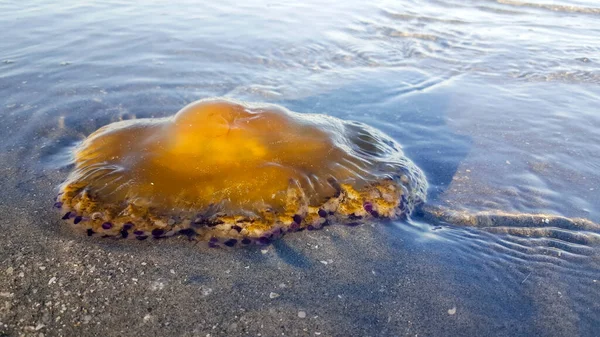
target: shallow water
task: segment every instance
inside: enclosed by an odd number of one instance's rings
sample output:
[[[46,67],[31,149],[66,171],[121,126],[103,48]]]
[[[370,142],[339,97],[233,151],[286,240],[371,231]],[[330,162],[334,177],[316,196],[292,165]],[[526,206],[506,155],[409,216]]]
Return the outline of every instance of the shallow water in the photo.
[[[237,333],[304,335],[474,335],[592,335],[600,326],[600,231],[557,229],[510,235],[448,225],[439,228],[419,221],[298,233],[275,244],[267,250],[208,252],[183,243],[127,243],[80,238],[59,227],[58,218],[49,208],[55,187],[67,176],[70,149],[100,126],[122,119],[169,116],[191,101],[212,96],[276,103],[295,111],[323,113],[376,126],[402,144],[407,155],[424,170],[430,183],[429,203],[472,212],[489,210],[562,215],[600,221],[600,65],[600,8],[594,0],[409,1],[373,2],[244,2],[149,1],[139,5],[122,1],[56,2],[0,2],[0,104],[0,166],[5,178],[2,184],[2,229],[16,238],[2,245],[2,261],[16,264],[15,250],[49,258],[64,246],[63,240],[75,240],[79,253],[92,246],[96,251],[150,259],[161,268],[135,278],[151,283],[171,277],[169,264],[183,268],[186,281],[167,282],[174,295],[167,295],[161,302],[195,309],[202,300],[211,306],[193,327],[184,312],[147,322],[144,304],[129,303],[128,311],[136,314],[135,330],[104,315],[77,333],[172,330],[191,335],[226,334],[235,321]],[[31,294],[11,279],[2,279],[0,291],[17,294],[0,318],[9,334],[24,331],[26,324],[35,326],[44,314],[22,317]],[[76,331],[59,325],[56,311],[43,329],[51,335]],[[198,294],[208,287],[214,293],[194,304],[180,294]],[[238,299],[251,323],[237,321]],[[44,249],[32,244],[34,235],[43,237]],[[87,316],[75,310],[61,321]],[[107,302],[118,296],[105,289]],[[307,311],[307,318],[298,319],[297,310]],[[71,257],[58,254],[64,265]],[[269,292],[284,294],[271,300]],[[111,310],[121,310],[117,299]]]

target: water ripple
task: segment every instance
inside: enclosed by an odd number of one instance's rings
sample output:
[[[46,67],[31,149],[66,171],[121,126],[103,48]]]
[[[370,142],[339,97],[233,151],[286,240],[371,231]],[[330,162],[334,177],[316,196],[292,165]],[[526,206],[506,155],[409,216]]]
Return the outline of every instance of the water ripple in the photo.
[[[593,14],[597,15],[600,14],[600,8],[589,7],[585,7],[570,5],[551,4],[537,3],[527,2],[515,0],[496,0],[498,3],[513,6],[522,7],[526,7],[547,10],[557,12],[576,13],[589,14]]]

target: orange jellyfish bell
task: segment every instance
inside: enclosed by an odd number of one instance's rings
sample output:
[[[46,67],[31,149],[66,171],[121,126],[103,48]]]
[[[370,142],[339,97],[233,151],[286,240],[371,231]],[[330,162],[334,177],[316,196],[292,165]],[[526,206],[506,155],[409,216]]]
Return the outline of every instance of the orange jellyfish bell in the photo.
[[[98,233],[109,236],[132,237],[142,240],[150,237],[159,238],[180,234],[207,241],[211,246],[264,243],[286,232],[319,228],[327,224],[340,223],[351,225],[376,217],[394,218],[409,214],[416,205],[424,200],[427,184],[423,174],[402,152],[397,143],[379,131],[361,123],[344,121],[325,115],[296,113],[275,105],[243,103],[225,99],[206,99],[189,104],[172,117],[123,121],[104,126],[85,139],[75,151],[75,167],[63,184],[55,206],[63,210],[63,218],[91,235]]]

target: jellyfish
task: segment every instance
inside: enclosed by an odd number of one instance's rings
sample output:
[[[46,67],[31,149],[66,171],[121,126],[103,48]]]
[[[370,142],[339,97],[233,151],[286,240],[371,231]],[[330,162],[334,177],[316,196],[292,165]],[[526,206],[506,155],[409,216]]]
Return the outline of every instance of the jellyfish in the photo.
[[[245,245],[253,243],[266,244],[288,232],[317,229],[330,224],[356,225],[377,218],[400,218],[406,216],[425,199],[427,183],[423,172],[404,155],[399,144],[379,130],[362,123],[344,120],[321,114],[297,113],[277,105],[241,102],[222,98],[214,98],[192,102],[171,117],[120,121],[104,126],[87,137],[74,151],[74,167],[60,187],[55,206],[61,210],[62,219],[89,235],[144,239],[183,235],[195,240],[206,241],[211,247]]]

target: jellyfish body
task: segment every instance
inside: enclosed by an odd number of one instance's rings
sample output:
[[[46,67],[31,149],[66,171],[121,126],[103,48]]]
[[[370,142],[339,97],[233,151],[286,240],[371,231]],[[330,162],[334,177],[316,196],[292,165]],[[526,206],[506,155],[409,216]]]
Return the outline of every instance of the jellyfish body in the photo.
[[[424,175],[403,153],[397,143],[379,131],[361,123],[344,121],[325,115],[296,113],[275,105],[242,103],[225,99],[208,99],[189,104],[172,117],[123,121],[102,127],[82,142],[74,152],[75,167],[61,187],[56,206],[63,211],[63,219],[72,222],[87,233],[143,239],[151,237],[157,238],[180,234],[206,241],[213,246],[221,245],[230,246],[255,242],[266,243],[285,232],[316,228],[335,223],[355,224],[374,217],[395,218],[409,214],[416,205],[424,201],[427,185]]]

